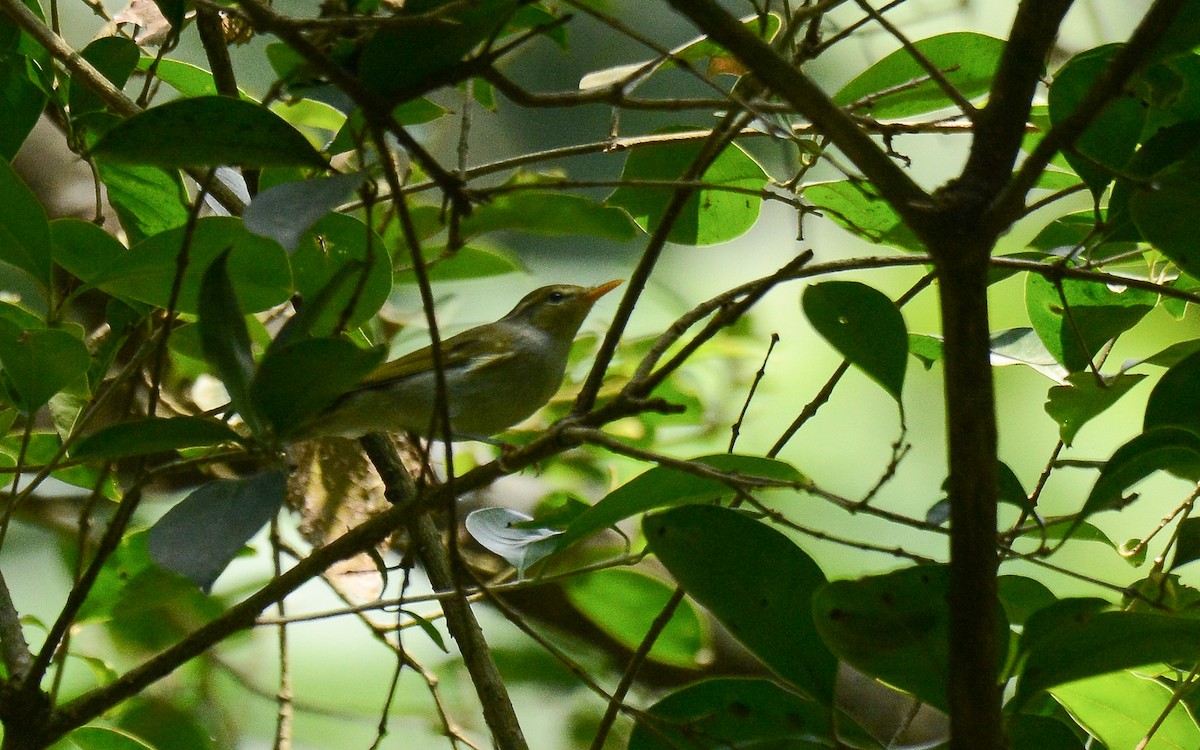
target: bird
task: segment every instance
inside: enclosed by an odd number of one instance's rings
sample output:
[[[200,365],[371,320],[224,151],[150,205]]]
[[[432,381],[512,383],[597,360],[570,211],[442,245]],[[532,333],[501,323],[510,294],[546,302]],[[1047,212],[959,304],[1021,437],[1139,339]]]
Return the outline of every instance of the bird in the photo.
[[[499,433],[526,419],[549,401],[562,384],[573,339],[596,301],[620,284],[620,279],[589,287],[558,283],[530,291],[501,319],[469,329],[440,342],[451,434],[457,439],[483,439]],[[440,428],[435,422],[437,382],[431,345],[382,364],[312,420],[303,437],[333,436],[355,438],[370,432],[411,432],[424,436]]]

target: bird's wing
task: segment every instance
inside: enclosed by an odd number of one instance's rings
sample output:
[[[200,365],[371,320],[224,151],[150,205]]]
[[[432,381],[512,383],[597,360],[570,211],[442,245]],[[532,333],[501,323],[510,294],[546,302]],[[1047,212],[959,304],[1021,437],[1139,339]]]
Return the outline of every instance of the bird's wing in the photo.
[[[513,357],[513,353],[504,349],[499,341],[474,335],[459,334],[443,341],[441,349],[443,365],[448,372],[465,366],[470,362],[475,362],[477,366],[487,367]],[[380,365],[359,382],[359,388],[374,388],[424,372],[432,370],[432,358],[429,346]]]

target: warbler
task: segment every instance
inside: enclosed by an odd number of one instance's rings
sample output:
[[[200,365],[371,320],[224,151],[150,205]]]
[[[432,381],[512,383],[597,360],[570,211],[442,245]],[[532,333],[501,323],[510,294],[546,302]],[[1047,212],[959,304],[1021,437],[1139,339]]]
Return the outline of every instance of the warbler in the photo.
[[[594,287],[560,284],[542,287],[527,294],[511,311],[497,321],[472,328],[440,342],[451,431],[456,437],[475,439],[494,435],[522,421],[550,400],[562,383],[573,339],[595,302],[622,282],[617,279]],[[437,385],[431,346],[383,364],[314,420],[305,436],[358,437],[373,431],[409,431],[424,435],[437,428],[434,420]]]

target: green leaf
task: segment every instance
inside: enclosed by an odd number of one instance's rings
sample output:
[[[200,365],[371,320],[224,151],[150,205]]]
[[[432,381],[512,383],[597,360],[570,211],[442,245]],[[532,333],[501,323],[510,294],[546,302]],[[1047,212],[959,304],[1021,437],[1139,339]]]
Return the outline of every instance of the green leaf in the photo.
[[[886,201],[882,199],[868,183],[847,180],[806,186],[803,194],[806,200],[837,224],[867,241],[913,252],[924,252],[924,246],[912,231]]]
[[[670,506],[713,501],[730,498],[736,494],[730,486],[714,478],[709,478],[667,467],[655,467],[614,490],[571,523],[559,540],[559,550],[610,527],[623,520],[647,511]],[[783,482],[798,482],[803,478],[793,467],[780,461],[747,455],[717,454],[693,459],[696,463],[723,472],[732,472],[747,477],[761,477]]]
[[[930,370],[934,364],[943,357],[943,343],[940,337],[923,334],[908,334],[908,352],[921,363],[926,370]]]
[[[1135,437],[1117,449],[1105,465],[1082,508],[1075,518],[1073,529],[1085,517],[1099,511],[1123,506],[1127,489],[1160,469],[1192,480],[1200,476],[1200,435],[1190,430],[1177,427],[1167,426],[1150,429]]]
[[[1180,567],[1200,558],[1200,518],[1189,517],[1181,521],[1178,526],[1173,557],[1169,569],[1173,571]]]
[[[312,328],[327,334],[342,320],[349,326],[360,325],[376,314],[387,300],[392,288],[391,259],[385,241],[358,218],[343,214],[329,214],[312,225],[299,239],[291,262],[296,288],[307,302],[313,301],[348,263],[357,263],[350,282],[325,301],[323,310]],[[353,308],[347,316],[346,311],[353,301]]]
[[[118,89],[123,87],[137,64],[140,57],[139,47],[132,41],[121,37],[110,36],[96,39],[87,45],[81,52],[81,56],[95,67],[111,83]],[[76,118],[86,113],[105,109],[104,101],[78,76],[72,76],[68,100],[71,117]]]
[[[1088,732],[1109,748],[1141,748],[1145,750],[1187,750],[1200,746],[1200,730],[1183,702],[1175,702],[1169,688],[1148,678],[1143,678],[1128,672],[1114,673],[1057,686],[1049,692]],[[1152,739],[1144,746],[1139,744],[1165,713],[1165,718],[1157,728]]]
[[[1103,284],[1066,278],[1061,281],[1061,292],[1055,284],[1038,274],[1029,273],[1026,284],[1026,307],[1033,327],[1049,352],[1072,373],[1089,367],[1092,357],[1108,342],[1134,326],[1154,308],[1158,298],[1154,293],[1132,288],[1117,291]]]
[[[90,362],[90,355],[85,344],[76,336],[62,329],[23,330],[9,321],[0,319],[0,365],[5,379],[13,389],[18,408],[25,414],[30,414],[45,405],[50,398],[86,373]]]
[[[1054,355],[1050,352],[1034,330],[1030,328],[1013,328],[992,333],[990,338],[991,354],[991,364],[996,367],[1019,365],[1027,366],[1057,382],[1064,382],[1068,373],[1058,362]]]
[[[445,248],[423,248],[423,256],[428,259],[427,272],[430,281],[447,281],[490,277],[521,271],[523,267],[515,256],[506,250],[474,244],[459,248],[451,255],[445,255]],[[396,259],[403,264],[395,275],[395,284],[416,284],[417,280],[411,264],[405,263],[407,256]]]
[[[721,678],[696,682],[672,693],[649,708],[645,719],[638,718],[629,740],[628,750],[712,749],[738,747],[801,750],[829,748],[836,735],[828,707],[815,703],[764,679]]]
[[[46,93],[31,73],[33,62],[25,56],[14,54],[0,55],[0,106],[5,114],[0,120],[0,158],[10,160],[14,158],[37,122],[46,105],[47,99]]]
[[[1144,612],[1098,611],[1042,635],[1027,649],[1017,687],[1016,700],[1023,701],[1040,691],[1069,682],[1106,673],[1163,662],[1184,661],[1193,662],[1200,658],[1200,620],[1167,616]]]
[[[907,49],[902,48],[890,54],[859,75],[834,95],[834,103],[844,107],[860,102],[864,102],[853,111],[882,119],[908,117],[954,106],[939,84],[929,78],[927,71]],[[969,100],[987,93],[1005,45],[1004,40],[971,32],[953,32],[916,41],[913,46],[927,60],[934,65],[964,98]]]
[[[204,592],[209,592],[216,579],[256,533],[279,512],[284,500],[287,481],[286,472],[271,470],[243,478],[212,481],[198,488],[177,504],[151,527],[147,540],[147,547],[153,561],[162,568],[189,578]]]
[[[118,164],[102,159],[96,159],[97,168],[109,202],[113,207],[128,237],[129,242],[135,244],[147,238],[185,225],[189,214],[187,197],[179,173],[149,166]]]
[[[1074,438],[1083,425],[1109,408],[1146,376],[1140,375],[1121,374],[1107,379],[1101,384],[1092,372],[1077,372],[1066,377],[1069,385],[1050,387],[1045,408],[1046,412],[1059,426],[1060,437],[1066,445],[1071,445]]]
[[[242,214],[246,228],[253,233],[273,239],[288,251],[294,251],[302,235],[320,219],[345,202],[363,182],[364,176],[358,172],[325,178],[321,177],[300,182],[289,182],[272,186],[256,195]]]
[[[199,293],[198,306],[200,338],[206,361],[221,380],[230,396],[231,404],[257,438],[265,434],[265,425],[251,390],[255,369],[249,335],[228,272],[229,251],[224,251],[205,270]]]
[[[1016,714],[1008,717],[1007,737],[1009,750],[1084,750],[1083,743],[1064,722],[1047,716],[1024,714]]]
[[[905,324],[900,311],[887,296],[867,285],[853,281],[825,281],[806,287],[802,296],[804,312],[815,329],[844,357],[883,387],[900,404],[909,347]]]
[[[1200,207],[1200,149],[1189,152],[1183,159],[1164,168],[1134,189],[1129,199],[1129,213],[1142,236],[1188,274],[1200,276],[1200,253],[1196,249],[1194,226],[1190,221]]]
[[[1105,228],[1097,225],[1097,218],[1094,211],[1088,210],[1061,216],[1046,226],[1030,241],[1028,246],[1044,254],[1060,258],[1083,249],[1085,258],[1100,259],[1116,253],[1124,254],[1136,248],[1136,244],[1132,242],[1105,241],[1097,246],[1097,241],[1112,232],[1097,235],[1097,231]]]
[[[1017,575],[1003,575],[998,577],[998,594],[1009,623],[1015,626],[1023,626],[1031,615],[1055,603],[1058,599],[1043,583],[1035,579]]]
[[[1156,174],[1177,163],[1200,157],[1193,155],[1200,146],[1200,121],[1187,121],[1160,130],[1150,137],[1134,155],[1116,180],[1108,203],[1106,219],[1111,231],[1130,241],[1136,241],[1143,238],[1131,214],[1130,201],[1135,193],[1151,193],[1148,204],[1150,213],[1156,212],[1153,195],[1158,189],[1155,178]],[[1186,200],[1186,196],[1175,194],[1173,201]],[[1170,219],[1169,207],[1164,208],[1168,209],[1161,212],[1164,218]]]
[[[123,121],[108,132],[91,149],[95,156],[115,162],[177,168],[228,165],[251,167],[284,166],[308,166],[324,169],[328,164],[302,134],[277,115],[259,104],[223,96],[209,96],[176,100],[153,107]]]
[[[595,625],[619,643],[632,651],[637,649],[654,621],[672,596],[672,587],[660,580],[632,570],[608,569],[570,578],[565,587],[565,593],[571,604]],[[705,634],[695,607],[686,600],[679,605],[649,652],[649,658],[656,662],[684,668],[694,668],[706,641]]]
[[[346,339],[316,338],[303,339],[281,347],[271,347],[263,358],[250,389],[256,412],[269,421],[277,437],[286,437],[302,427],[304,423],[349,391],[383,360],[386,353],[383,348],[363,349]]]
[[[707,185],[753,191],[749,193],[707,188],[696,191],[688,200],[667,238],[672,242],[688,245],[706,245],[729,241],[748,231],[757,221],[762,201],[758,192],[765,188],[768,176],[754,159],[738,145],[732,144],[722,151],[699,180]],[[685,174],[703,147],[702,143],[682,142],[657,145],[631,151],[622,173],[622,181],[675,182]],[[626,185],[618,188],[605,202],[625,209],[646,232],[653,232],[661,222],[675,190],[670,186],[656,187]]]
[[[1116,172],[1120,172],[1135,151],[1145,118],[1145,108],[1129,91],[1123,91],[1109,103],[1064,156],[1097,197],[1101,194]],[[1056,73],[1048,94],[1049,113],[1053,124],[1058,125],[1074,112],[1121,49],[1122,45],[1108,45],[1078,53]]]
[[[461,230],[464,239],[495,231],[512,230],[554,237],[583,235],[628,242],[636,235],[636,229],[625,211],[618,208],[597,203],[585,197],[543,190],[523,190],[515,192],[502,193],[480,206],[461,222]]]
[[[198,299],[203,273],[219,255],[229,250],[229,272],[238,302],[246,312],[257,312],[287,301],[291,293],[291,275],[286,255],[277,243],[248,232],[237,218],[212,216],[198,219],[188,249],[188,263],[184,273],[176,310],[183,313],[195,313],[198,308]],[[82,277],[84,281],[118,297],[135,300],[163,308],[169,304],[186,235],[183,227],[150,237],[119,256],[98,274]]]
[[[116,424],[104,428],[78,442],[71,452],[71,458],[82,461],[93,460],[108,461],[126,457],[166,452],[186,448],[217,445],[223,443],[240,441],[240,436],[225,423],[211,418],[194,416],[184,416],[171,418],[150,418]]]
[[[1146,405],[1143,430],[1149,430],[1155,427],[1168,426],[1184,427],[1200,434],[1200,352],[1196,352],[1171,366],[1160,378],[1151,392]]]
[[[6,208],[0,218],[0,261],[6,262],[26,272],[43,287],[48,287],[51,275],[51,248],[49,228],[46,213],[36,197],[18,176],[6,159],[0,158],[0,204]]]
[[[49,225],[51,234],[53,261],[59,266],[81,280],[96,278],[101,272],[127,249],[111,234],[93,222],[74,218],[52,220]]]
[[[947,705],[949,611],[947,601],[950,568],[940,565],[919,565],[886,574],[832,582],[817,592],[812,603],[818,632],[835,655],[866,673],[913,694],[922,700],[944,710]],[[1002,618],[997,623],[997,641],[1001,654],[1007,653],[1008,625]]]
[[[168,58],[158,59],[154,57],[144,56],[139,59],[137,69],[142,72],[147,72],[153,67],[155,71],[155,77],[172,87],[183,96],[191,98],[207,96],[214,96],[219,93],[212,75],[209,71],[193,64]]]
[[[824,705],[832,705],[837,662],[822,643],[812,617],[814,594],[827,580],[815,562],[782,533],[735,510],[707,505],[690,505],[643,518],[643,532],[650,548],[684,589],[718,619],[726,629],[772,671]]]
[[[120,730],[107,727],[90,725],[77,728],[67,735],[67,739],[81,750],[156,750],[134,736]]]

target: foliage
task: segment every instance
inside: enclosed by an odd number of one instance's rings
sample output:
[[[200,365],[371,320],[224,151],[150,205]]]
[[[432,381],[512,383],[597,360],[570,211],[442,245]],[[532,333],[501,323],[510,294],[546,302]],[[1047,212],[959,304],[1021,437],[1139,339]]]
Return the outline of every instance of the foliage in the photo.
[[[421,742],[416,715],[452,744],[524,748],[533,688],[554,687],[581,747],[883,747],[908,740],[966,748],[1196,747],[1200,593],[1184,567],[1200,558],[1194,503],[1200,478],[1200,341],[1191,334],[1200,268],[1193,213],[1200,190],[1200,0],[1155,0],[1127,38],[1046,62],[1069,44],[1057,32],[1072,1],[1013,4],[1008,32],[956,30],[912,39],[910,2],[742,3],[682,0],[617,8],[587,0],[328,1],[317,17],[291,15],[258,0],[134,3],[79,51],[57,35],[59,7],[0,0],[0,284],[0,442],[10,486],[0,519],[1,748],[203,748],[234,745],[256,731],[243,708],[251,694],[271,696],[277,747],[317,745],[304,720],[326,711],[350,714],[368,742]],[[491,298],[507,299],[510,274],[542,265],[589,277],[614,268],[627,282],[604,338],[581,337],[560,396],[494,446],[421,437],[308,440],[314,426],[392,352],[488,317]],[[42,114],[87,164],[97,198],[93,220],[57,216],[16,156]],[[1000,367],[1030,371],[1054,441],[1037,467],[1001,454],[1034,439],[1005,420]],[[787,294],[812,350],[780,365],[765,309]],[[888,47],[837,85],[810,71],[872,34]],[[23,595],[31,539],[48,540],[58,556],[36,608]],[[784,220],[801,238],[765,276],[747,271],[774,257],[757,234]],[[917,178],[946,144],[966,155],[961,171],[936,190]],[[860,397],[877,421],[840,420],[824,440],[812,417]],[[376,686],[329,650],[378,647],[360,663],[384,669]],[[733,247],[745,260],[728,278],[708,269],[710,246]],[[520,508],[502,478],[527,475],[541,499]],[[512,123],[555,139],[552,147],[494,135]],[[909,703],[890,724],[862,710],[886,697]],[[294,637],[313,619],[338,633],[321,644]],[[839,451],[855,476],[829,476],[818,457]],[[663,316],[654,285],[690,302]],[[591,111],[603,111],[606,137],[581,136]],[[945,393],[937,402],[916,363],[938,371]],[[611,48],[622,64],[571,74]],[[520,57],[557,61],[539,78]],[[1134,515],[1146,505],[1168,509],[1160,522]],[[905,472],[937,476],[913,493]],[[845,550],[871,562],[843,572]],[[181,60],[200,41],[206,66]],[[917,454],[936,455],[935,468],[912,468]],[[322,685],[300,684],[314,662]]]

